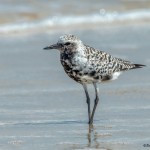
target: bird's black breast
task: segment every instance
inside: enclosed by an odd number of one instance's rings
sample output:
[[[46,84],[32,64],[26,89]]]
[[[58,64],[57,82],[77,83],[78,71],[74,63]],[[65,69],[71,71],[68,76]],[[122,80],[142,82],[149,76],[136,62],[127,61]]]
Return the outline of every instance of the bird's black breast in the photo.
[[[75,80],[75,81],[80,82],[80,76],[79,78],[80,70],[74,68],[77,67],[75,66],[77,65],[72,62],[74,55],[73,54],[63,53],[62,53],[60,57],[61,57],[61,63],[64,68],[64,69],[68,76]]]
[[[71,56],[69,54],[63,53],[62,53],[60,57],[61,57],[60,61],[61,59],[61,64],[62,64],[65,70],[65,71],[70,72],[72,68],[71,61]]]

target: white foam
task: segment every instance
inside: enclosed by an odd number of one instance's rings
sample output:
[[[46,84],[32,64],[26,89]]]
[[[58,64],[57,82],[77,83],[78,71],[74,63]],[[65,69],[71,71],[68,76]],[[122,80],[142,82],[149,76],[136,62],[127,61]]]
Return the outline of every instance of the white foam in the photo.
[[[43,28],[56,27],[60,26],[64,26],[79,25],[85,23],[89,24],[100,23],[111,23],[117,21],[130,21],[137,20],[150,19],[150,9],[139,9],[141,10],[137,10],[120,13],[116,12],[112,12],[100,11],[100,13],[87,15],[77,16],[60,16],[48,18],[34,22],[18,23],[10,24],[0,25],[0,33],[19,32],[25,31],[30,29],[35,30]]]

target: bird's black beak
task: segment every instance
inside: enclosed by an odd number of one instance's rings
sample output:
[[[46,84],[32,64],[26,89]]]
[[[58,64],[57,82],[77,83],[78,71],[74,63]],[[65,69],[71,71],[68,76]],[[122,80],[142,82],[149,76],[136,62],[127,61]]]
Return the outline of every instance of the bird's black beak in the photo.
[[[48,46],[42,49],[46,50],[53,49],[57,49],[61,48],[61,45],[57,43],[58,44],[55,44]]]

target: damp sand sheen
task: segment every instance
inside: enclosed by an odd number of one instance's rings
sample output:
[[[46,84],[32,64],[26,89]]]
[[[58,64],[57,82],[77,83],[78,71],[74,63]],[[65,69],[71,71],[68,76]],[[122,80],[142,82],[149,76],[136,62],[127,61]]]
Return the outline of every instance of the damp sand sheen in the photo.
[[[53,9],[60,9],[54,1],[49,7],[55,6],[51,9],[43,5],[37,5],[38,1],[32,1],[30,4],[25,2],[21,3],[16,0],[12,5],[2,2],[3,13],[0,26],[0,43],[1,47],[0,54],[0,149],[7,150],[25,149],[40,150],[58,149],[62,150],[79,149],[89,149],[136,150],[147,149],[150,139],[150,118],[150,80],[149,76],[150,54],[149,33],[150,33],[149,10],[149,2],[145,0],[142,6],[137,1],[132,9],[131,2],[119,3],[121,1],[116,1],[116,3],[109,3],[96,1],[99,5],[94,5],[92,10],[88,9],[76,12],[76,7],[63,9],[62,16],[54,13]],[[60,56],[57,51],[53,51],[46,53],[41,49],[48,44],[57,42],[59,36],[70,33],[75,34],[85,43],[97,49],[107,52],[115,57],[146,65],[147,67],[137,70],[128,71],[122,74],[117,80],[110,83],[98,84],[100,101],[98,105],[95,113],[93,126],[89,129],[85,94],[82,86],[75,82],[66,75],[59,61]],[[91,16],[100,16],[105,21],[91,22],[85,19],[84,23],[89,24],[85,28],[85,24],[80,23],[80,17]],[[66,25],[61,23],[54,27],[55,22],[62,21],[58,18],[63,18],[71,19],[75,12],[78,24],[68,21],[73,24]],[[94,98],[94,90],[92,86],[87,87],[92,100]],[[41,25],[47,23],[43,20],[47,20],[52,23],[45,26]],[[70,1],[65,1],[63,7],[69,5]],[[86,8],[90,8],[91,4],[87,0]],[[44,11],[41,15],[40,12],[42,6]],[[122,20],[116,20],[121,15]],[[25,25],[21,18],[25,18]],[[26,14],[20,11],[31,12]],[[56,30],[61,27],[65,30]],[[76,6],[76,4],[70,4],[70,6]],[[20,21],[11,20],[15,18]],[[36,28],[29,26],[33,24]],[[109,20],[112,16],[114,20]],[[47,6],[50,2],[45,3]]]

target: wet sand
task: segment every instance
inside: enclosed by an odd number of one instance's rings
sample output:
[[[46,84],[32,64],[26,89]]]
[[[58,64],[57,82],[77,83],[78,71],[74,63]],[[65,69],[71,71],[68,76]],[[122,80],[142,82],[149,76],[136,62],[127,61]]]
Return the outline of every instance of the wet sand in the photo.
[[[106,84],[99,84],[100,94],[100,102],[97,109],[93,125],[90,129],[87,123],[87,106],[83,90],[81,85],[71,80],[64,72],[59,60],[59,51],[43,51],[42,48],[52,43],[57,41],[58,37],[63,34],[62,32],[52,33],[46,32],[37,34],[17,35],[4,35],[0,36],[0,43],[1,47],[0,54],[0,137],[0,149],[7,150],[23,150],[27,149],[38,150],[60,149],[64,150],[77,149],[97,149],[118,150],[122,149],[135,150],[147,149],[142,144],[150,144],[150,117],[150,71],[148,66],[150,65],[150,48],[149,39],[150,27],[148,23],[136,25],[132,25],[128,24],[123,26],[121,25],[105,26],[89,30],[78,30],[66,31],[77,35],[87,44],[105,51],[115,56],[127,59],[137,63],[147,64],[146,68],[130,71],[125,73],[116,81]],[[92,101],[94,98],[94,94],[93,87],[89,86]]]

